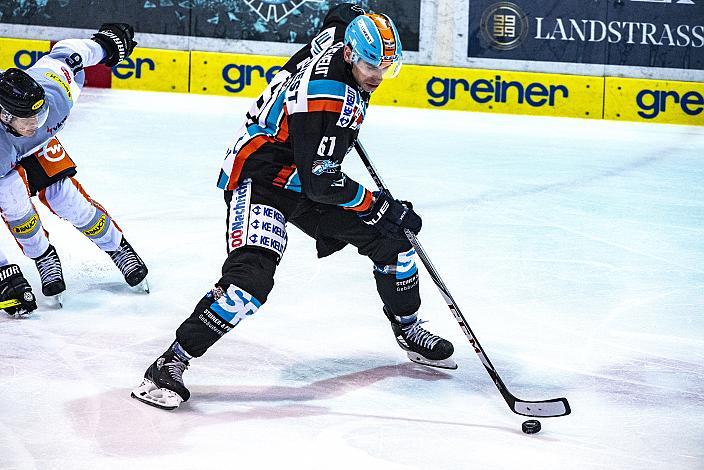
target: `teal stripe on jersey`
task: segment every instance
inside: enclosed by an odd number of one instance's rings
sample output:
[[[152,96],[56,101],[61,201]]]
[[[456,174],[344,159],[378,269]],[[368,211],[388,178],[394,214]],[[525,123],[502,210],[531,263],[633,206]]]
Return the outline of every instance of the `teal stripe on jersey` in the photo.
[[[333,80],[314,80],[309,82],[308,91],[308,99],[319,97],[330,97],[344,99],[346,94],[346,85],[341,82]]]
[[[285,98],[285,93],[280,93],[275,102],[270,110],[268,117],[266,121],[268,134],[271,135],[276,135],[277,132],[280,126],[281,119],[283,115],[284,102]]]
[[[340,205],[340,206],[345,207],[353,207],[359,205],[362,201],[364,197],[365,193],[364,188],[363,186],[358,184],[358,190],[356,195],[353,200],[347,203],[341,204]]]

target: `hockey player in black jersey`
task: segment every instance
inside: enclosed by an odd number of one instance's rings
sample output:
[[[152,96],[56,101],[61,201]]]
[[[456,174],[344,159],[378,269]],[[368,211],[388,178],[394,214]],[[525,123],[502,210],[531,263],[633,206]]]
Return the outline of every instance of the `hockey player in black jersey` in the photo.
[[[366,113],[370,95],[384,80],[398,74],[401,64],[401,43],[393,22],[386,15],[368,14],[352,4],[343,4],[330,11],[319,34],[288,61],[253,105],[227,153],[218,181],[227,202],[228,256],[222,268],[222,277],[198,303],[193,312],[176,330],[176,340],[146,371],[142,384],[133,391],[132,397],[159,408],[174,409],[191,396],[181,377],[192,358],[201,356],[221,337],[262,306],[273,287],[275,270],[286,248],[288,226],[294,225],[316,240],[318,257],[329,256],[349,244],[373,261],[377,289],[398,344],[418,363],[455,369],[452,343],[423,329],[417,314],[421,303],[413,248],[404,235],[404,228],[419,233],[422,223],[411,204],[393,199],[383,192],[371,192],[341,171],[342,161],[354,144]]]

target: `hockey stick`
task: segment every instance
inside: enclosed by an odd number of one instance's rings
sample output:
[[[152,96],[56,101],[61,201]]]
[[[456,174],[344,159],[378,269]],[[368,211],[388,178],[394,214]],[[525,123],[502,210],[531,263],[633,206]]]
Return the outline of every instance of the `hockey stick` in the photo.
[[[532,417],[556,417],[570,414],[571,410],[567,398],[559,398],[542,401],[528,401],[519,399],[510,393],[478,341],[446,286],[427,255],[414,233],[406,229],[405,234],[437,287],[457,322],[477,354],[494,383],[511,410],[517,414]],[[386,186],[381,179],[362,144],[357,140],[354,147],[378,188],[391,196]]]
[[[4,309],[10,307],[17,306],[21,305],[20,301],[15,299],[11,299],[9,300],[0,302],[0,309]]]

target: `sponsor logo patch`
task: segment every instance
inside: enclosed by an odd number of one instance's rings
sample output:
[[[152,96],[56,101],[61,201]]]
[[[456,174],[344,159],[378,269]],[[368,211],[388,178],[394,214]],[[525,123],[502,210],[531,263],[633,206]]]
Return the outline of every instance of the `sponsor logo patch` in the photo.
[[[39,222],[39,218],[38,214],[33,214],[28,220],[21,224],[16,226],[12,227],[13,234],[18,235],[26,235],[32,232],[35,228]]]
[[[103,232],[107,224],[107,218],[106,214],[102,214],[99,218],[94,225],[87,229],[82,231],[83,234],[89,237],[93,237]]]
[[[360,127],[363,121],[365,113],[365,104],[357,92],[351,87],[347,86],[346,89],[345,100],[337,124],[340,127],[349,127],[354,130]]]
[[[70,101],[73,101],[71,91],[69,85],[58,75],[52,72],[46,72],[45,76],[59,84],[62,88]]]
[[[68,83],[70,85],[72,82],[71,74],[69,72],[65,67],[61,67],[61,70],[64,75],[65,76]]]
[[[65,158],[66,154],[60,142],[56,138],[52,138],[38,153],[38,157],[43,158],[50,162],[55,163],[60,161]]]

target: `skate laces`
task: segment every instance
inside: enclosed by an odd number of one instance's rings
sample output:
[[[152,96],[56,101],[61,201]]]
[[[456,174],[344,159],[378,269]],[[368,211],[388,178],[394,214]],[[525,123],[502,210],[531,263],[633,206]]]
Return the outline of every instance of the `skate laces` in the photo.
[[[129,245],[125,244],[125,246],[121,246],[115,251],[110,253],[110,257],[125,277],[142,266],[142,262]]]
[[[44,257],[38,258],[35,261],[43,285],[62,280],[62,273],[60,261],[55,250],[51,249]]]
[[[182,376],[184,372],[189,366],[189,364],[182,361],[175,355],[169,362],[164,362],[163,367],[166,367],[169,374],[172,378],[181,384],[184,385]]]
[[[428,322],[426,321],[418,319],[409,326],[401,326],[407,341],[411,341],[427,349],[433,349],[436,344],[443,339],[424,329],[421,325]]]

